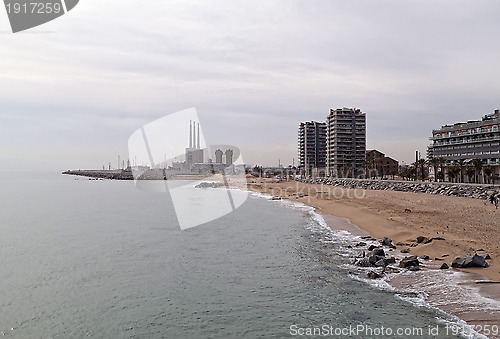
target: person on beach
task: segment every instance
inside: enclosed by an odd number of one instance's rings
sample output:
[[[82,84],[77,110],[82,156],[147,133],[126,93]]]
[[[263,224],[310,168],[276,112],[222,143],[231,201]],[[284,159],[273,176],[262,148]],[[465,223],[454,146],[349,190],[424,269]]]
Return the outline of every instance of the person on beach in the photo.
[[[495,195],[494,193],[490,195],[489,200],[491,204],[494,204],[495,199]]]

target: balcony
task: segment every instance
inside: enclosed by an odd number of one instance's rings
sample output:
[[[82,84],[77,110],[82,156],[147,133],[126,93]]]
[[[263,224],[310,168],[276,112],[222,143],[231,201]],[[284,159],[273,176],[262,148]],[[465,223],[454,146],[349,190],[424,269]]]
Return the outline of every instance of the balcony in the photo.
[[[499,141],[500,139],[500,135],[496,135],[496,136],[484,138],[478,138],[465,140],[447,141],[435,142],[432,147],[438,147],[440,146],[453,145],[468,144],[486,141]]]

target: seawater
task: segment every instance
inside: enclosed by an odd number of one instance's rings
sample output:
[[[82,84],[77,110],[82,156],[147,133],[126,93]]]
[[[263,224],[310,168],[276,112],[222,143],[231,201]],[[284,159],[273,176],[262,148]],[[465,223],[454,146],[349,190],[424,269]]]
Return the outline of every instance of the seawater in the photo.
[[[236,211],[212,222],[182,232],[179,227],[169,195],[138,191],[132,182],[90,180],[53,174],[0,173],[0,230],[0,334],[20,338],[80,337],[115,338],[285,338],[300,333],[319,329],[333,337],[455,338],[446,328],[448,317],[428,307],[417,307],[397,297],[394,291],[373,286],[354,278],[348,267],[351,259],[346,253],[349,234],[330,231],[312,209],[286,202],[269,201],[254,194]],[[364,329],[369,332],[345,332],[350,328]],[[399,337],[396,332],[399,328],[407,332]]]

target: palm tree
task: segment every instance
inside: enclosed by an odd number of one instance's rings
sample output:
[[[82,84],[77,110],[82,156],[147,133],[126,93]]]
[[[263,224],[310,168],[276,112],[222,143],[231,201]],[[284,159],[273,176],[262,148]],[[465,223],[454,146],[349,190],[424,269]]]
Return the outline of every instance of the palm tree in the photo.
[[[474,167],[470,166],[467,166],[466,169],[466,174],[468,178],[469,183],[472,182],[472,177],[474,176],[475,172],[475,171]]]
[[[421,177],[422,181],[425,181],[425,167],[427,163],[425,159],[419,159],[412,165],[416,168],[417,176],[418,174],[418,170],[420,170]]]
[[[454,180],[460,173],[460,166],[458,165],[452,165],[448,170],[448,176],[452,179]]]
[[[491,176],[493,172],[494,171],[492,166],[490,165],[488,165],[488,166],[484,168],[484,173],[486,176],[487,182],[489,185],[491,177]]]
[[[463,159],[459,159],[461,160],[457,160],[459,161],[457,162],[460,167],[460,182],[463,183],[463,168],[464,170],[465,160]]]
[[[438,174],[437,169],[439,165],[440,161],[439,158],[433,158],[435,157],[431,158],[430,163],[432,164],[434,171],[434,180],[436,183],[438,176]]]
[[[440,157],[436,159],[438,159],[439,166],[440,164],[440,170],[442,174],[443,172],[442,176],[444,182],[445,177],[444,172],[444,167],[446,163],[446,159],[444,157]]]
[[[413,178],[413,180],[416,180],[417,176],[417,168],[415,166],[411,166],[409,169],[409,174],[410,178]]]
[[[483,168],[483,163],[482,159],[476,158],[477,159],[473,159],[473,165],[477,174],[476,175],[476,183],[479,183],[481,174],[482,166]]]

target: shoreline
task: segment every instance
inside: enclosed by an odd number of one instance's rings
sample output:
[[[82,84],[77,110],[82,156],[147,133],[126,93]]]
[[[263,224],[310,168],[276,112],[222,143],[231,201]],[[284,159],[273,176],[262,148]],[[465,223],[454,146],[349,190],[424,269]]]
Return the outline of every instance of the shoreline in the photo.
[[[263,179],[248,184],[249,190],[299,202],[315,207],[322,213],[346,219],[375,238],[382,239],[389,236],[395,244],[399,242],[409,244],[408,246],[397,246],[398,250],[403,249],[410,249],[409,255],[427,255],[451,266],[453,259],[468,253],[471,247],[480,254],[490,254],[493,259],[488,261],[489,268],[463,268],[459,270],[486,275],[490,280],[500,282],[500,266],[497,261],[500,256],[500,243],[495,243],[496,236],[500,230],[500,210],[481,200],[459,197],[446,197],[421,193],[390,191],[370,191],[358,189],[349,189],[313,184],[306,184],[292,181],[284,182]],[[417,236],[434,237],[444,237],[445,241],[433,241],[427,244],[422,243],[415,247],[411,247],[410,243],[416,243]],[[326,194],[328,189],[335,189],[330,195]]]
[[[481,282],[500,282],[499,265],[493,260],[488,268],[477,268],[440,270],[439,266],[445,261],[451,268],[451,261],[456,257],[465,255],[463,241],[468,240],[478,249],[486,247],[493,259],[497,259],[497,247],[482,243],[480,238],[462,239],[467,227],[463,228],[464,232],[449,227],[438,230],[424,227],[414,223],[411,218],[403,218],[388,207],[393,201],[382,201],[379,207],[385,207],[385,210],[377,211],[367,202],[372,194],[335,187],[345,194],[329,200],[324,195],[325,186],[292,182],[277,182],[273,180],[260,179],[248,184],[249,190],[302,203],[314,207],[331,229],[348,231],[351,235],[362,237],[370,236],[377,239],[388,237],[396,243],[412,240],[422,233],[430,232],[422,235],[447,237],[445,241],[435,241],[410,248],[410,253],[406,254],[399,252],[405,247],[399,246],[394,250],[401,256],[420,255],[428,255],[433,259],[445,259],[421,262],[424,270],[394,275],[384,280],[398,291],[402,291],[420,288],[428,295],[425,300],[428,305],[456,317],[477,328],[487,325],[490,327],[500,323],[500,283],[477,283]],[[412,200],[421,201],[429,197],[421,196],[425,193],[373,191],[378,198],[382,195],[396,195],[403,205]],[[451,203],[467,205],[471,199],[475,204],[482,202],[475,199],[466,198],[434,196],[430,199],[467,199],[458,203],[452,200]],[[480,302],[481,297],[492,301],[494,305],[493,309],[482,310]],[[470,300],[459,300],[460,295],[452,295],[455,290],[472,295]],[[441,283],[446,282],[448,289],[435,290],[433,279]],[[307,188],[304,192],[311,192],[310,188],[314,188],[315,196],[299,193],[303,187]],[[400,195],[411,195],[402,201]],[[414,216],[413,212],[406,212],[402,212]],[[487,336],[491,338],[500,338],[500,336]],[[353,199],[362,200],[353,203]],[[476,302],[480,308],[475,308]],[[339,222],[340,218],[346,221]]]

